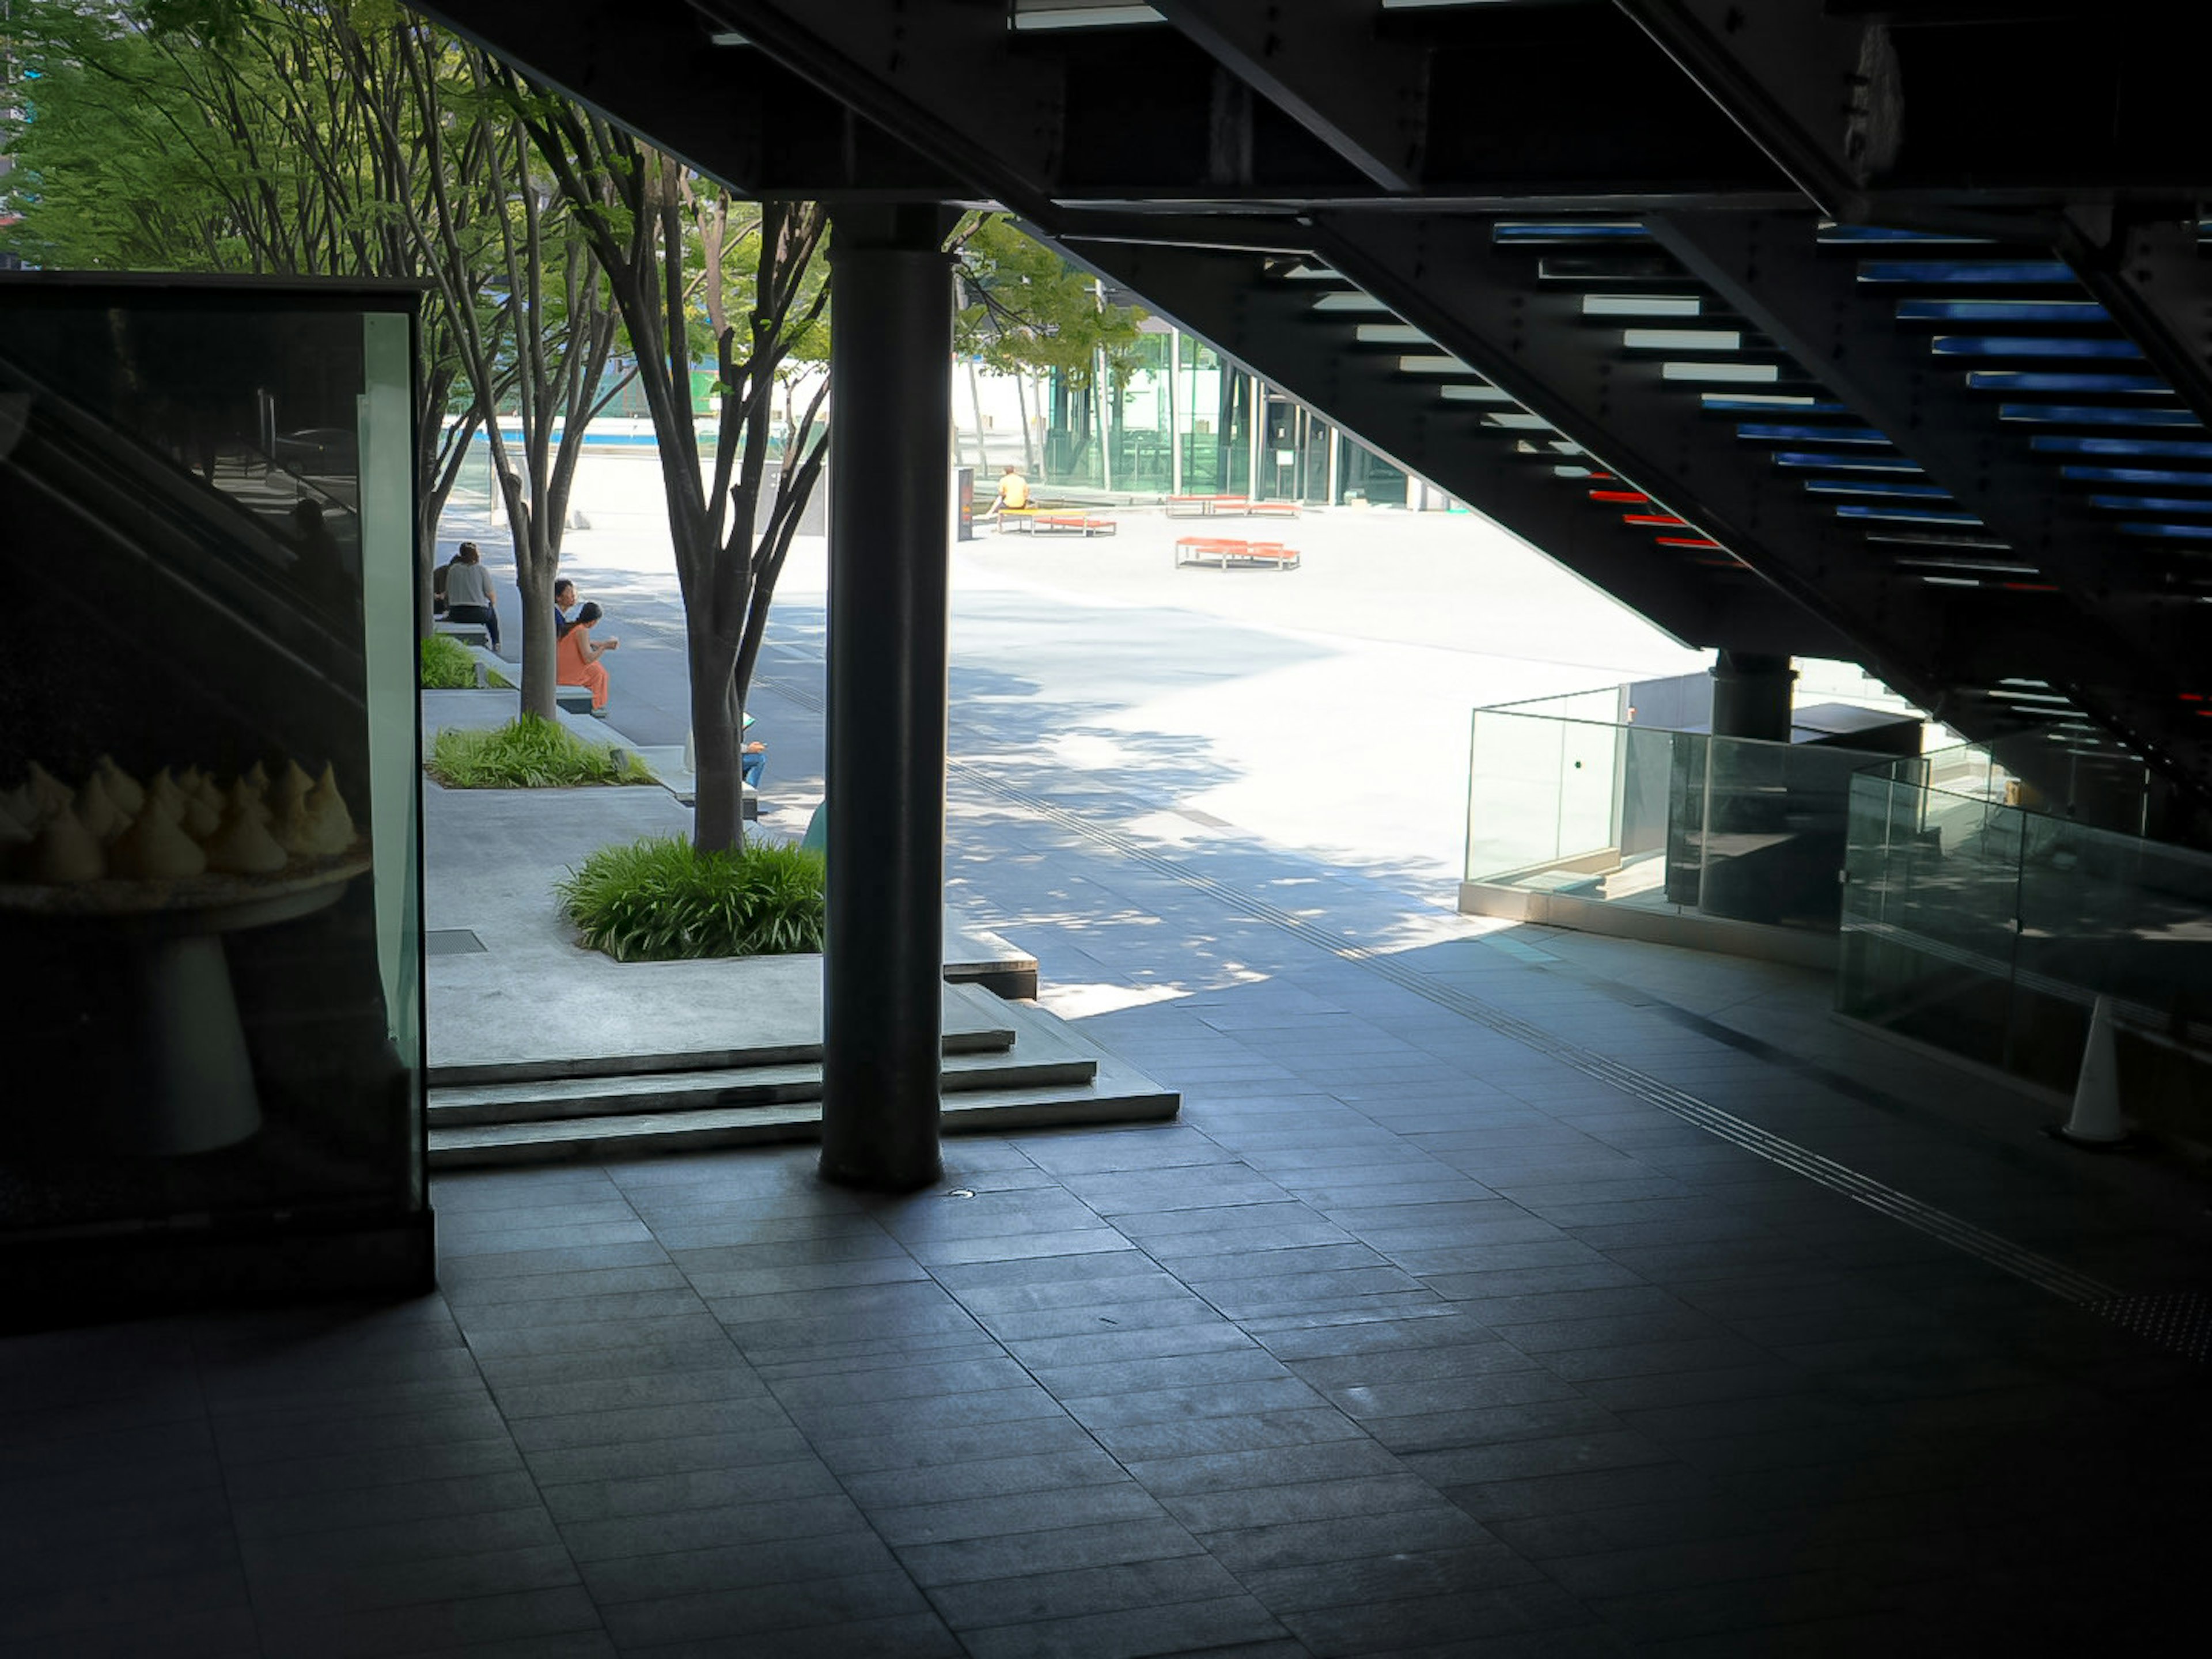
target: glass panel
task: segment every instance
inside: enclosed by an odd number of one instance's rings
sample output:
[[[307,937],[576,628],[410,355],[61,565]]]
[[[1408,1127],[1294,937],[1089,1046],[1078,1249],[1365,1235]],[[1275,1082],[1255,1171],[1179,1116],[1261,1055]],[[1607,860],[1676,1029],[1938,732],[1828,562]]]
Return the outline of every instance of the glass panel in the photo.
[[[1869,753],[1820,744],[1789,744],[1725,738],[1712,738],[1698,903],[1706,915],[1767,924],[1830,930],[1838,924],[1850,781],[1855,772],[1882,759]]]
[[[1340,499],[1347,504],[1363,501],[1376,505],[1405,505],[1407,491],[1407,475],[1346,434],[1340,447]]]
[[[15,603],[40,622],[10,638],[0,757],[0,929],[11,957],[41,968],[0,1003],[13,1099],[41,1104],[0,1124],[0,1263],[40,1262],[31,1291],[59,1295],[89,1237],[154,1254],[158,1272],[104,1274],[116,1295],[156,1282],[182,1287],[204,1262],[266,1289],[318,1258],[365,1285],[383,1247],[428,1266],[422,1170],[411,295],[78,283],[34,278],[0,284],[0,512],[12,530],[1,556]]]
[[[1622,707],[1618,688],[1484,709],[1475,714],[1470,774],[1468,881],[1818,931],[1837,928],[1853,773],[1892,757],[1820,744],[1785,744],[1726,738],[1601,718]]]
[[[1838,1006],[1842,1012],[1992,1066],[2007,1065],[2015,1024],[2012,991],[2015,935],[2013,927],[2026,814],[1993,801],[1923,789],[1909,763],[1887,772],[1869,771],[1852,784],[1852,848],[1845,898]]]
[[[1565,764],[1559,722],[1485,709],[1475,714],[1473,728],[1467,879],[1481,882],[1553,861],[1559,856],[1561,787]]]

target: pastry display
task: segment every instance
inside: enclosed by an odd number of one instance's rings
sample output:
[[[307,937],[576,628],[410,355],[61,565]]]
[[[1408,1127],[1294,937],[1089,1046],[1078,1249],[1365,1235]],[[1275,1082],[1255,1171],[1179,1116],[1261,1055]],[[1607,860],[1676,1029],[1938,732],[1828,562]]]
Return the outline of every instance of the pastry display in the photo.
[[[336,879],[366,853],[331,765],[313,775],[295,760],[283,763],[274,779],[258,761],[227,786],[198,766],[161,767],[142,779],[123,770],[109,755],[100,755],[75,788],[42,764],[31,763],[21,781],[0,792],[0,888],[9,908],[110,908],[128,911],[220,903],[279,884]],[[40,888],[72,890],[82,897],[40,899]]]
[[[76,822],[96,842],[105,843],[121,833],[130,822],[130,813],[124,809],[109,791],[104,775],[96,770],[74,797],[70,808]]]
[[[327,763],[307,799],[310,845],[315,854],[327,855],[342,853],[352,845],[356,838],[356,830],[337,785],[333,768]]]
[[[266,875],[282,872],[289,859],[285,850],[268,832],[261,804],[245,796],[241,784],[232,805],[222,816],[218,828],[203,844],[210,868],[218,872],[242,875]]]
[[[29,763],[25,787],[32,792],[37,805],[39,823],[72,803],[75,792],[34,761]]]
[[[107,849],[110,874],[127,879],[173,882],[199,874],[208,867],[207,854],[181,828],[172,809],[149,792],[144,806],[130,826]]]
[[[111,756],[103,753],[94,763],[94,773],[115,804],[124,813],[135,815],[143,805],[144,791],[137,781],[118,767]]]
[[[74,884],[97,880],[106,873],[106,859],[98,842],[80,822],[72,808],[65,805],[45,823],[24,860],[24,873],[33,882],[59,885]]]

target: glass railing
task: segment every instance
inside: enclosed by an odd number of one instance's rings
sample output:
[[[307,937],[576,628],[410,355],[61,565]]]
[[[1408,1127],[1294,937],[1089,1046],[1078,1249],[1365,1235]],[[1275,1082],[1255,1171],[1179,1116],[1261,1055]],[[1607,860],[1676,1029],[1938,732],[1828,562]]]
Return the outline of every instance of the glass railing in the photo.
[[[1775,743],[1644,726],[1619,720],[1620,694],[1611,690],[1476,710],[1471,732],[1466,880],[1471,884],[1814,930],[1834,931],[1853,774],[1890,757],[1825,745]]]
[[[2071,1090],[2096,997],[2112,996],[2116,1014],[2137,1036],[2143,1066],[2160,1065],[2153,1050],[2185,1053],[2212,1044],[2212,858],[2007,804],[2002,774],[1991,771],[1976,784],[1970,763],[1936,769],[1948,753],[1868,770],[1851,785],[1838,1008],[1844,1013],[2053,1089]]]

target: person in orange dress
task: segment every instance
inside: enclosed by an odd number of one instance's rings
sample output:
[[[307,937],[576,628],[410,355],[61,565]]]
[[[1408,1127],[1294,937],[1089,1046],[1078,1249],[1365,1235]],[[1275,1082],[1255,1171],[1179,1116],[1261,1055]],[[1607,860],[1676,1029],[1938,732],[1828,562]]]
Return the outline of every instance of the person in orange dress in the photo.
[[[618,647],[618,639],[593,640],[592,632],[604,614],[596,602],[587,602],[580,608],[571,625],[556,642],[556,684],[586,687],[592,692],[592,714],[604,719],[611,677],[598,658]]]

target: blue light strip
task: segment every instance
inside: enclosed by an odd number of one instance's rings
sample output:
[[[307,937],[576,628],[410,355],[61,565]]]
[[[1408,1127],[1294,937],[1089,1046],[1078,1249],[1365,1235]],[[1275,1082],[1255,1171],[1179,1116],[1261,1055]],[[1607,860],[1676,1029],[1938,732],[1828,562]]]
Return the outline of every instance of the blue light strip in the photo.
[[[1917,464],[1903,457],[1862,455],[1814,451],[1781,451],[1771,459],[1779,466],[1859,471],[1883,471],[1920,475],[1924,470]]]
[[[2031,449],[2044,453],[2102,456],[2154,458],[2157,457],[2212,459],[2212,442],[2183,441],[2074,437],[2039,434],[2031,439]]]
[[[2142,393],[2172,395],[2170,387],[2157,376],[1987,370],[1968,372],[1966,378],[1970,389],[2009,392]]]
[[[2148,538],[2200,540],[2212,540],[2212,526],[2179,525],[2124,521],[2118,527],[2124,533]]]
[[[1747,441],[1818,442],[1890,445],[1887,435],[1871,428],[1825,427],[1756,423],[1740,423],[1737,428],[1737,437]]]
[[[2057,424],[2185,427],[2198,427],[2202,424],[2193,411],[2177,408],[2126,409],[2108,407],[2008,403],[1999,407],[2000,420]]]
[[[1807,490],[1818,494],[1856,495],[1948,501],[1954,499],[1952,493],[1938,485],[1834,479],[1807,479],[1802,481]]]
[[[1988,245],[1991,239],[1921,230],[1825,222],[1816,229],[1817,240],[1823,243],[1920,243],[1946,245]]]
[[[1945,524],[1980,526],[1984,521],[1975,515],[1961,512],[1945,512],[1931,509],[1917,509],[1844,504],[1833,508],[1838,517],[1859,520],[1867,519],[1920,523]]]
[[[2089,301],[1945,300],[1917,298],[1898,301],[1895,313],[1899,321],[2089,324],[2110,321],[2109,315],[2101,306]]]
[[[1931,342],[1931,349],[1936,356],[2000,357],[2141,359],[2141,349],[2129,340],[1998,336],[1936,336]]]
[[[2176,513],[2195,514],[2212,514],[2212,498],[2198,500],[2178,497],[2093,495],[2089,499],[2093,506],[2109,511],[2144,513]]]
[[[2069,266],[2059,261],[1870,261],[1861,264],[1857,279],[1863,283],[1942,284],[1960,283],[2073,285],[2076,278]]]
[[[2060,467],[2061,477],[2072,481],[2119,483],[2160,484],[2212,489],[2212,472],[2195,472],[2184,471],[2069,465]]]
[[[1650,232],[1638,222],[1499,222],[1493,227],[1493,241],[1498,243],[1650,240]]]

